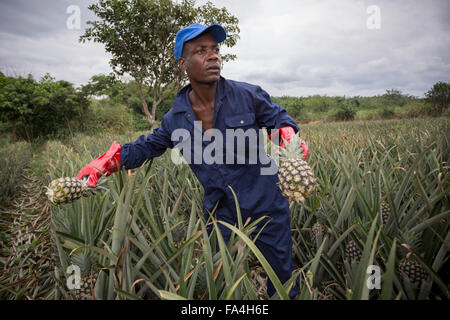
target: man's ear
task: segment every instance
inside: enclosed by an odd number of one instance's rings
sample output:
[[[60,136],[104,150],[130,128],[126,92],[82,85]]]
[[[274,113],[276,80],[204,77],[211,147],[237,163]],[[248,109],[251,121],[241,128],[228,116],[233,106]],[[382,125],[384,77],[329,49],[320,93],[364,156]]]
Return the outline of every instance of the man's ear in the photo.
[[[179,67],[184,71],[186,71],[186,61],[184,57],[180,57],[178,61]]]

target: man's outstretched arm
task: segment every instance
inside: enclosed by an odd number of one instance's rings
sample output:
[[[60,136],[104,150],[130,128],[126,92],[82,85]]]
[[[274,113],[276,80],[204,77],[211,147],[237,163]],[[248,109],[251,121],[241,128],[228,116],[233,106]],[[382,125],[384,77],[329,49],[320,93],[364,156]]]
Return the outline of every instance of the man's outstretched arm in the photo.
[[[163,119],[161,128],[156,128],[153,133],[146,136],[142,135],[136,141],[121,145],[114,141],[109,150],[85,166],[77,175],[76,179],[82,179],[89,175],[88,187],[96,187],[99,178],[103,175],[109,175],[117,171],[121,167],[128,169],[138,168],[148,160],[161,155],[169,148],[173,147],[170,135],[165,128]]]

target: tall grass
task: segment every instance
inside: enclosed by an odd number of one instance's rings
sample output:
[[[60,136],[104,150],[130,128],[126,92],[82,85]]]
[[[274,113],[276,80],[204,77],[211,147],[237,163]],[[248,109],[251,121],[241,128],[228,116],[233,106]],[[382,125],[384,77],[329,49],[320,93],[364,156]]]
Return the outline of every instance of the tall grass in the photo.
[[[6,205],[6,202],[16,193],[18,186],[18,181],[20,178],[23,170],[28,163],[32,155],[31,152],[31,147],[29,143],[21,141],[22,142],[10,143],[0,146],[0,164],[1,162],[0,171],[0,205]]]

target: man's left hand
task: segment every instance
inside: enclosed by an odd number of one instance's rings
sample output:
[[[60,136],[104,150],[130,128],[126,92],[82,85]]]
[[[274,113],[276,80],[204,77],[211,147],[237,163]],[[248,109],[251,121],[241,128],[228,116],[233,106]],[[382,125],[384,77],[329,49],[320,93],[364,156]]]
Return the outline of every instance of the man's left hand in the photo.
[[[288,126],[281,128],[270,135],[269,134],[269,139],[273,140],[271,139],[274,137],[279,136],[279,141],[280,141],[279,145],[283,148],[285,148],[284,140],[285,140],[290,143],[290,140],[291,136],[295,135],[295,130],[291,127]],[[303,156],[304,154],[303,160],[306,160],[309,150],[304,140],[301,143],[301,147],[303,150]]]

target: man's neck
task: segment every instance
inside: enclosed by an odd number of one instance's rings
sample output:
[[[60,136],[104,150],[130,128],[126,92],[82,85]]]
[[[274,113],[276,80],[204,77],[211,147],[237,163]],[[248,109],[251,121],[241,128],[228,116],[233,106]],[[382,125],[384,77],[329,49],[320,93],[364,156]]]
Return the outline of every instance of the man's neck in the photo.
[[[191,102],[195,102],[204,106],[214,104],[217,86],[218,81],[211,83],[200,83],[193,81],[191,83],[192,90],[190,94]]]

